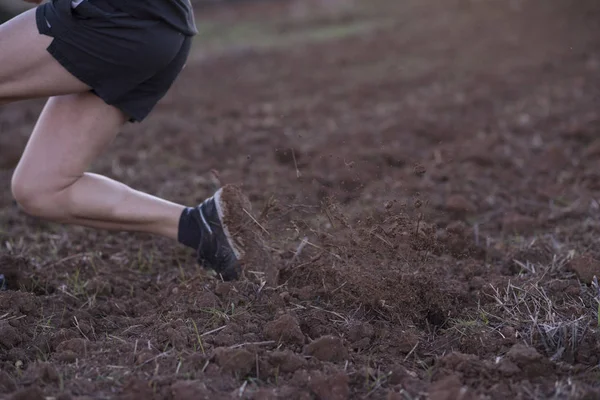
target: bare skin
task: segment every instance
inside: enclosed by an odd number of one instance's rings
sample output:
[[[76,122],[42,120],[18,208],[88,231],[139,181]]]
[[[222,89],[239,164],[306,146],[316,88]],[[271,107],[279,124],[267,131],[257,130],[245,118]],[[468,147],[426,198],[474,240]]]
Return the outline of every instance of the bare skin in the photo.
[[[47,97],[67,94],[88,92],[90,88],[67,72],[45,49],[51,44],[52,38],[38,33],[35,20],[35,9],[24,12],[0,26],[0,57],[2,61],[0,65],[0,104],[32,98]]]
[[[0,104],[32,98],[50,97],[36,125],[12,179],[11,186],[14,197],[24,211],[34,216],[57,222],[109,230],[146,232],[177,239],[179,218],[184,206],[137,191],[121,183],[100,175],[86,172],[90,165],[114,139],[127,118],[120,110],[107,104],[89,91],[89,87],[68,73],[46,50],[53,38],[38,34],[35,22],[35,10],[29,10],[0,26],[0,100]]]

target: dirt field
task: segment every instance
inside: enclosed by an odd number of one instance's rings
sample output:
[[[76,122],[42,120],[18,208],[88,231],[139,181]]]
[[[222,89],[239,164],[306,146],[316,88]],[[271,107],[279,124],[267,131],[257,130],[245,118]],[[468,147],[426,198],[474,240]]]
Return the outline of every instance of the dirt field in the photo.
[[[114,234],[46,223],[23,215],[12,202],[9,179],[44,101],[26,102],[0,107],[0,272],[7,276],[8,290],[0,292],[0,399],[329,399],[591,399],[600,397],[600,290],[594,276],[600,276],[600,3],[594,0],[408,0],[336,1],[246,2],[198,10],[200,34],[192,57],[179,81],[144,124],[127,126],[93,170],[171,200],[193,205],[227,182],[241,184],[251,200],[277,268],[277,274],[248,270],[242,282],[223,283],[196,264],[192,253],[169,241],[144,235]]]

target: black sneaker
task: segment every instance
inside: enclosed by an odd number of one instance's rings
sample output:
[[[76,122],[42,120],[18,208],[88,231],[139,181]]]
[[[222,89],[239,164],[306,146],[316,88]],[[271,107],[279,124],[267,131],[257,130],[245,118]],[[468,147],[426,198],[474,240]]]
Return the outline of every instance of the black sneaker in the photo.
[[[240,190],[233,186],[228,185],[220,189],[212,196],[196,207],[198,214],[194,213],[198,219],[201,231],[201,239],[198,247],[197,258],[198,262],[205,267],[212,269],[226,281],[238,279],[241,273],[242,262],[244,255],[241,239],[238,235],[242,228],[242,219],[238,217],[243,215],[244,209],[247,213],[250,203]]]

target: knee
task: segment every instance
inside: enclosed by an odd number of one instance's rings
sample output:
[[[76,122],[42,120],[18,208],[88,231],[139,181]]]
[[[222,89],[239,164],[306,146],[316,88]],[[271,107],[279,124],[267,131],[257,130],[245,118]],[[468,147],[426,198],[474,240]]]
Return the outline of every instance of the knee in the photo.
[[[26,213],[32,216],[42,218],[50,218],[53,216],[51,196],[37,184],[37,182],[15,172],[11,181],[11,189],[13,197],[21,209]]]

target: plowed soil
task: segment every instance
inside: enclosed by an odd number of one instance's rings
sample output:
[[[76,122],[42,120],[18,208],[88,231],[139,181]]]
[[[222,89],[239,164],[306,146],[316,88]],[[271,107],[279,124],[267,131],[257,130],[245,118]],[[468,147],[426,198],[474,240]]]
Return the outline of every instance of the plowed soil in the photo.
[[[5,399],[389,399],[591,399],[600,397],[600,292],[596,278],[600,273],[600,5],[596,0],[475,0],[339,1],[240,2],[198,8],[200,34],[191,59],[179,80],[145,123],[127,126],[93,169],[139,189],[193,206],[225,183],[239,184],[248,195],[276,266],[272,276],[249,270],[243,280],[224,283],[198,265],[190,251],[164,239],[139,234],[111,233],[49,223],[24,215],[13,202],[8,182],[43,104],[42,100],[2,106],[0,113],[0,272],[7,277],[7,290],[0,292],[0,398]]]

